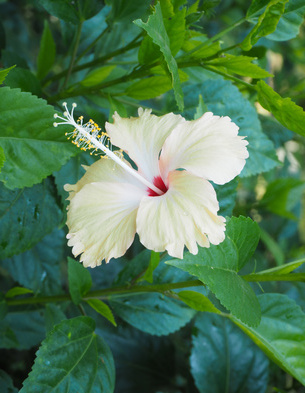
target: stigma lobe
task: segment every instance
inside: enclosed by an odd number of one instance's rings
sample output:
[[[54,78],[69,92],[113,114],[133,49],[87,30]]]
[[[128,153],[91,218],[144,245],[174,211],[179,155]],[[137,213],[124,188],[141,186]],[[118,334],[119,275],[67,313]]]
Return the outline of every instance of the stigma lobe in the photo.
[[[162,194],[161,195],[165,194],[167,192],[168,188],[165,184],[161,176],[157,176],[153,178],[153,183],[161,192],[162,190]],[[147,188],[148,196],[154,196],[152,197],[159,196],[161,196],[158,194],[154,191],[149,188]]]

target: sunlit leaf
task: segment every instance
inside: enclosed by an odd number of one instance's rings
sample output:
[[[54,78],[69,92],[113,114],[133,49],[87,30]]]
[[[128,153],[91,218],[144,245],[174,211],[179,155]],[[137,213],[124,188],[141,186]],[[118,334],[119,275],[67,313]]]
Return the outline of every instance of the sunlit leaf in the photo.
[[[296,37],[299,33],[300,28],[304,20],[305,12],[305,5],[303,0],[290,0],[286,5],[285,10],[279,22],[275,31],[266,38],[277,41],[286,41]]]
[[[303,136],[305,135],[304,125],[305,119],[305,113],[303,109],[299,106],[294,103],[290,98],[283,98],[277,93],[269,86],[263,81],[259,81],[257,85],[258,93],[258,100],[261,105],[267,110],[271,112],[278,121],[283,125],[290,130]]]
[[[8,292],[7,290],[6,295],[5,293],[6,298],[12,298],[16,296],[32,293],[34,292],[30,289],[22,287],[13,287],[15,288],[11,288]]]
[[[116,66],[114,65],[110,65],[108,66],[104,66],[96,69],[87,74],[85,78],[81,81],[81,85],[88,87],[91,87],[100,83],[104,81],[109,75]]]
[[[163,54],[169,70],[171,74],[172,78],[172,84],[177,104],[180,110],[182,110],[184,105],[183,102],[183,93],[181,87],[177,64],[171,52],[169,39],[163,22],[163,18],[161,8],[158,2],[155,7],[155,12],[151,15],[146,23],[139,19],[134,22],[136,25],[144,29],[152,39],[154,43],[158,46]]]
[[[0,83],[1,85],[10,71],[11,70],[15,67],[15,65],[8,68],[4,69],[2,69],[0,71]]]
[[[255,58],[244,56],[235,56],[227,54],[225,55],[227,56],[214,59],[207,62],[206,64],[217,68],[217,69],[221,68],[225,69],[222,71],[245,76],[253,78],[261,78],[272,77],[273,75],[268,72],[252,62]]]
[[[178,293],[179,298],[190,307],[198,311],[205,312],[220,313],[220,312],[207,297],[202,294],[198,292],[186,290],[183,290]]]
[[[262,37],[266,36],[274,32],[281,17],[284,12],[286,4],[288,0],[273,0],[268,2],[258,0],[260,1],[253,1],[247,15],[248,16],[256,10],[256,13],[261,7],[261,3],[265,4],[267,3],[265,10],[259,17],[257,22],[253,28],[241,44],[241,48],[246,51],[250,50],[255,43]]]
[[[85,301],[87,302],[86,303],[97,312],[108,320],[115,326],[117,326],[112,312],[110,308],[102,301],[98,299],[89,299]]]

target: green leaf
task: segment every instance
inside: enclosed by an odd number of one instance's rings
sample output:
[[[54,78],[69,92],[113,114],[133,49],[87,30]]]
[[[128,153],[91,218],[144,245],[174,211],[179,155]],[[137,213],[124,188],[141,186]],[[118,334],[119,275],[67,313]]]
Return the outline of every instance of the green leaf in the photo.
[[[6,292],[5,297],[7,298],[11,298],[17,296],[32,293],[34,292],[30,289],[22,287],[17,287],[19,286],[12,288],[8,291]]]
[[[1,229],[0,236],[0,259],[8,258],[14,255],[25,251],[40,241],[44,236],[52,231],[61,222],[62,216],[61,210],[57,204],[57,196],[50,181],[48,179],[41,184],[36,185],[31,188],[26,188],[19,190],[12,191],[0,184],[0,225]]]
[[[86,295],[92,286],[92,281],[91,276],[88,270],[80,263],[71,258],[68,257],[68,269],[69,291],[73,302],[77,305],[81,302],[84,295]]]
[[[48,393],[75,392],[80,391],[88,393],[98,392],[105,393],[110,393],[114,391],[114,377],[115,373],[113,359],[110,351],[108,347],[102,339],[94,333],[95,323],[91,318],[85,317],[79,317],[64,321],[55,327],[47,336],[43,342],[37,354],[32,370],[27,378],[24,382],[20,393],[35,393],[41,392]]]
[[[150,293],[148,294],[141,294],[131,297],[121,297],[118,299],[109,297],[109,303],[117,315],[133,326],[142,331],[158,336],[167,335],[176,331],[188,323],[195,314],[195,311],[176,300],[170,298],[158,293]]]
[[[213,185],[216,192],[218,201],[219,201],[220,209],[218,214],[224,216],[224,217],[233,215],[232,214],[233,210],[235,206],[236,196],[237,193],[238,179],[236,178],[224,185]]]
[[[263,242],[274,258],[278,266],[283,264],[285,259],[285,255],[279,244],[273,238],[268,232],[261,228],[260,227],[261,235],[261,241]]]
[[[279,164],[273,144],[262,131],[256,110],[251,104],[231,82],[219,79],[215,80],[208,80],[202,83],[195,85],[188,86],[184,89],[186,108],[185,113],[186,117],[192,119],[196,108],[198,104],[198,97],[200,93],[209,110],[216,115],[225,116],[229,116],[240,128],[239,135],[244,136],[249,143],[247,147],[250,157],[246,160],[246,164],[240,176],[245,177],[268,171],[279,165]]]
[[[288,0],[273,0],[269,1],[264,12],[260,15],[256,24],[241,44],[241,48],[246,51],[250,50],[255,43],[262,37],[266,36],[274,32],[281,17],[284,12],[286,4]],[[260,3],[259,1],[254,3]]]
[[[32,311],[23,307],[23,311],[16,309],[16,308],[7,314],[3,321],[1,323],[8,330],[8,336],[4,340],[7,342],[2,342],[2,346],[6,348],[15,347],[19,350],[28,349],[40,345],[41,341],[45,338],[45,326],[43,314],[43,311]],[[13,340],[17,343],[13,345],[13,343],[7,340]],[[7,347],[7,343],[9,346]]]
[[[264,208],[277,215],[291,219],[297,219],[293,213],[291,212],[295,205],[300,202],[303,192],[305,188],[305,182],[301,180],[292,178],[281,178],[283,179],[278,179],[268,184],[266,191],[262,198],[259,202],[259,206]]]
[[[109,122],[113,122],[113,116],[115,111],[117,111],[120,116],[123,117],[128,117],[127,111],[123,103],[122,103],[110,95],[108,95],[108,100],[110,104],[109,117]]]
[[[207,65],[211,65],[219,69],[223,69],[222,71],[236,74],[253,78],[261,78],[272,77],[273,75],[268,72],[257,65],[251,62],[257,58],[252,57],[242,56],[237,56],[226,54],[225,57],[221,57],[216,59],[211,60],[205,63]]]
[[[144,29],[152,39],[154,43],[158,46],[163,54],[168,67],[170,73],[172,77],[172,85],[174,92],[177,104],[180,110],[183,110],[183,93],[181,87],[177,64],[171,52],[170,45],[170,41],[165,28],[163,21],[162,11],[161,10],[160,3],[157,3],[155,7],[155,12],[151,15],[146,23],[139,19],[133,22],[138,26]]]
[[[261,105],[267,110],[271,112],[278,121],[287,128],[292,131],[303,136],[305,136],[304,124],[305,120],[305,113],[301,107],[297,105],[289,98],[283,98],[278,94],[269,86],[263,81],[259,81],[257,85],[258,93],[258,100]]]
[[[7,374],[2,370],[0,370],[0,391],[3,393],[17,393],[18,391],[14,386],[12,381],[9,375]]]
[[[157,97],[172,89],[172,84],[170,80],[167,76],[152,76],[147,78],[142,79],[134,83],[127,88],[125,93],[127,96],[141,100],[145,100]],[[184,73],[179,71],[180,81],[183,82],[187,80],[188,76]]]
[[[55,43],[48,23],[45,19],[44,24],[44,28],[40,44],[40,47],[37,59],[37,76],[39,80],[43,79],[48,73],[52,66],[53,66],[56,55],[56,48]]]
[[[113,314],[111,310],[105,303],[98,299],[89,299],[85,302],[97,312],[104,317],[109,321],[115,326],[117,326]]]
[[[269,364],[268,360],[255,344],[230,321],[217,315],[209,314],[198,314],[195,321],[194,328],[195,333],[192,338],[192,350],[190,359],[191,367],[191,372],[193,376],[197,387],[200,393],[221,392],[227,392],[236,393],[240,392],[255,393],[261,393],[266,391],[268,384]]]
[[[260,308],[256,296],[248,283],[237,274],[239,270],[247,261],[252,255],[257,245],[259,238],[259,230],[256,224],[248,218],[241,217],[237,218],[234,217],[227,221],[226,236],[225,240],[218,246],[211,245],[210,248],[200,248],[198,254],[194,255],[186,253],[183,260],[172,259],[165,263],[174,266],[195,276],[201,281],[206,284],[220,301],[222,305],[228,309],[234,315],[250,326],[258,326],[260,319]]]
[[[153,281],[153,273],[154,271],[158,266],[160,262],[160,254],[156,252],[152,251],[151,252],[150,261],[147,269],[141,279],[141,280],[145,280],[150,283],[154,282]]]
[[[64,135],[65,131],[65,127],[53,127],[53,120],[54,111],[52,107],[47,105],[45,101],[29,94],[22,92],[18,89],[10,89],[6,87],[0,89],[0,111],[1,115],[0,134],[0,144],[4,151],[6,159],[0,175],[0,181],[4,182],[7,188],[13,189],[17,188],[30,187],[34,184],[38,183],[54,171],[59,169],[71,156],[77,154],[77,149],[70,143],[66,139]]]
[[[8,311],[8,308],[7,303],[5,297],[5,296],[1,291],[0,294],[0,321],[5,317]]]
[[[170,44],[170,49],[173,56],[174,56],[178,53],[182,46],[185,38],[185,25],[186,21],[185,20],[186,8],[184,7],[173,15],[164,19],[164,24],[169,38]]]
[[[3,83],[6,77],[10,71],[11,70],[16,66],[14,65],[10,67],[5,69],[1,69],[0,72],[0,86]]]
[[[261,324],[255,328],[246,326],[233,318],[232,319],[267,355],[273,361],[286,371],[292,375],[304,385],[305,383],[305,316],[301,309],[295,302],[284,295],[280,294],[263,294],[258,297],[261,306],[262,314]]]
[[[88,73],[85,77],[81,82],[81,85],[87,87],[91,87],[97,85],[105,80],[116,66],[114,65],[107,65],[109,66],[104,66],[96,69]]]
[[[150,257],[151,255],[149,250],[145,249],[136,256],[130,261],[126,261],[126,263],[124,267],[121,271],[116,278],[115,283],[116,286],[121,286],[131,284],[137,278],[144,274],[148,268],[150,263]]]
[[[5,160],[5,155],[2,147],[0,147],[0,174],[1,172],[1,168],[3,167]]]
[[[296,37],[299,33],[300,28],[304,20],[305,14],[305,5],[303,0],[290,0],[286,5],[285,10],[279,22],[275,31],[266,38],[277,41],[286,41]]]
[[[276,149],[283,146],[283,144],[292,139],[294,135],[294,133],[293,132],[289,130],[276,120],[273,116],[269,116],[267,115],[265,116],[259,115],[259,118],[261,122],[264,132],[273,142]]]
[[[219,314],[221,313],[206,296],[198,292],[186,290],[178,292],[178,295],[181,300],[190,307],[198,311],[205,312],[210,312]]]
[[[47,303],[45,309],[45,322],[46,330],[47,334],[50,331],[57,325],[66,319],[65,315],[62,311],[59,306],[52,303]]]
[[[266,8],[267,5],[269,4],[270,0],[252,0],[251,4],[247,11],[247,19],[250,19],[258,15],[261,15]]]
[[[78,5],[77,3],[78,10],[81,20],[88,20],[95,16],[95,15],[99,13],[104,6],[104,1],[98,0],[78,0]]]
[[[52,15],[58,17],[58,18],[76,25],[85,20],[91,18],[100,11],[103,6],[103,2],[99,0],[79,0],[72,2],[68,0],[38,0],[41,5]]]
[[[305,259],[300,259],[302,260],[293,261],[289,263],[284,264],[280,266],[258,272],[255,274],[261,274],[266,275],[268,274],[275,275],[273,274],[282,275],[288,274],[296,269],[305,263]]]
[[[62,292],[61,281],[61,270],[60,263],[64,258],[64,248],[66,244],[65,233],[56,228],[52,233],[44,237],[42,240],[29,250],[7,259],[3,259],[0,263],[1,268],[6,269],[15,281],[23,286],[31,289],[35,294],[50,295],[56,295]],[[48,216],[44,219],[49,219]],[[27,222],[26,217],[24,222]]]
[[[227,234],[237,247],[238,251],[238,270],[241,270],[242,268],[252,256],[257,248],[258,242],[260,238],[260,230],[258,224],[250,219],[242,216],[237,218],[233,216],[227,224]]]
[[[181,48],[183,44],[185,36],[185,18],[186,8],[183,8],[179,11],[175,13],[172,4],[169,2],[160,2],[161,10],[165,29],[169,40],[170,48],[172,55],[175,56]],[[152,38],[148,35],[142,40],[138,55],[139,63],[145,65],[155,61],[159,59],[162,55],[158,45],[154,43]]]
[[[178,353],[181,354],[181,343],[184,348],[185,341],[181,341],[181,336],[175,335],[169,337],[156,337],[140,331],[126,324],[121,324],[116,328],[109,324],[105,324],[103,319],[99,318],[97,322],[97,332],[101,334],[110,346],[114,357],[116,368],[116,392],[121,393],[144,393],[167,392],[178,393],[180,389],[173,390],[177,376],[182,374],[177,374],[176,362]]]
[[[85,171],[83,166],[88,166],[92,165],[95,161],[96,157],[92,156],[86,152],[82,152],[76,156],[70,158],[68,162],[62,166],[58,172],[54,172],[53,175],[55,179],[55,183],[57,188],[57,191],[61,198],[61,201],[65,209],[67,208],[68,204],[67,198],[69,194],[68,192],[64,190],[64,185],[68,183],[70,184],[74,184],[84,175]]]
[[[41,86],[39,81],[37,78],[30,70],[18,67],[15,67],[7,76],[5,80],[5,85],[13,89],[18,87],[22,91],[31,93],[40,97],[42,94]]]
[[[1,320],[0,329],[0,348],[10,349],[11,348],[17,348],[19,347],[19,343],[14,332],[10,326],[10,324],[6,321]]]
[[[196,58],[203,59],[213,56],[221,50],[220,43],[219,41],[205,45],[204,46],[204,42],[208,40],[206,36],[198,32],[190,29],[187,33],[190,35],[190,38],[184,42],[182,49],[186,52],[192,52],[191,54],[185,53],[192,58]]]
[[[208,109],[203,99],[201,93],[199,96],[199,102],[194,116],[194,120],[196,120],[200,118],[205,112],[208,112]]]
[[[115,21],[125,23],[130,23],[135,19],[141,17],[147,13],[150,5],[150,0],[132,0],[134,1],[118,0],[114,1],[110,0],[106,0],[106,3],[111,6],[111,10],[106,20],[112,25]]]

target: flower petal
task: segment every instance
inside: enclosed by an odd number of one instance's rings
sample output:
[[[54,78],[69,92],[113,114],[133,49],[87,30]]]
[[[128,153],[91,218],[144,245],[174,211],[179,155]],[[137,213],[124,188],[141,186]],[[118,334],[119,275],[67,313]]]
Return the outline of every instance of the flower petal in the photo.
[[[207,112],[201,118],[178,125],[168,137],[163,145],[160,160],[160,171],[163,179],[167,179],[167,174],[171,171],[180,168],[186,169],[196,175],[212,181],[218,184],[223,184],[228,182],[238,175],[245,165],[245,159],[249,156],[246,147],[248,142],[238,135],[238,126],[228,117],[224,117],[214,116],[211,112]]]
[[[168,179],[169,189],[164,195],[157,197],[144,197],[141,201],[137,216],[137,231],[139,234],[141,243],[146,247],[157,252],[167,250],[169,255],[183,259],[183,250],[185,245],[192,254],[196,254],[198,250],[197,244],[203,247],[209,247],[209,243],[218,244],[224,240],[225,218],[216,215],[219,207],[215,191],[211,184],[206,180],[196,176],[186,171],[174,171],[169,173]]]
[[[159,175],[158,160],[160,152],[166,138],[177,125],[186,121],[182,116],[170,113],[160,117],[151,114],[151,110],[139,108],[139,118],[122,118],[115,112],[113,117],[114,124],[106,123],[105,127],[110,138],[112,144],[119,147],[128,153],[129,157],[137,164],[139,172],[148,180],[152,182],[154,177]]]
[[[124,254],[133,242],[136,226],[136,215],[141,198],[148,193],[145,186],[110,159],[100,159],[86,169],[85,175],[74,185],[66,185],[65,190],[70,191],[67,224],[69,228],[68,245],[73,247],[72,252],[76,256],[82,253],[81,260],[85,266],[96,267],[105,258],[107,263],[111,257],[116,258]]]
[[[87,267],[94,267],[100,265],[103,258],[107,262],[112,258],[117,258],[123,255],[130,246],[132,244],[136,230],[136,216],[139,203],[145,192],[136,186],[127,183],[99,182],[84,185],[81,190],[76,193],[70,202],[67,220],[67,224],[69,228],[68,240],[68,245],[73,247],[72,251],[75,256],[82,254],[80,260]]]
[[[130,183],[144,190],[147,188],[133,176],[127,172],[113,161],[107,157],[103,157],[90,166],[83,166],[86,172],[82,178],[74,185],[68,184],[64,185],[64,189],[70,193],[69,197],[66,199],[71,200],[75,195],[78,192],[87,184],[95,182]],[[129,164],[126,160],[122,159],[128,166]]]

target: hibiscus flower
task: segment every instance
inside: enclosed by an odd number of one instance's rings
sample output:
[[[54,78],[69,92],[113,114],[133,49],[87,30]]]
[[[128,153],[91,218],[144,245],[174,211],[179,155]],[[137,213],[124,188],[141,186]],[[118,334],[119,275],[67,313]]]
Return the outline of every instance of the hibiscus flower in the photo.
[[[89,148],[103,151],[106,155],[87,168],[83,177],[74,185],[66,185],[64,190],[69,191],[69,204],[67,217],[68,235],[68,245],[72,247],[73,256],[81,255],[79,260],[87,267],[99,266],[104,258],[107,263],[111,258],[117,258],[123,255],[133,242],[136,232],[139,236],[140,242],[147,248],[157,252],[166,251],[173,257],[182,258],[185,245],[191,254],[198,253],[198,246],[207,247],[221,243],[225,237],[225,219],[217,214],[219,207],[215,190],[209,181],[219,184],[225,184],[238,175],[243,168],[248,154],[244,137],[238,136],[238,126],[228,117],[220,117],[208,112],[197,120],[186,121],[182,116],[170,113],[160,117],[151,114],[151,110],[139,108],[138,117],[124,118],[115,113],[113,117],[113,123],[105,123],[106,132],[100,133],[98,126],[91,120],[84,125],[81,117],[76,123],[73,117],[74,104],[71,114],[64,103],[66,110],[63,117],[57,116],[64,121],[53,125],[70,124],[75,128],[70,136],[74,137],[74,143],[84,149]],[[127,154],[137,169],[133,168],[128,161],[106,147],[108,140]]]

